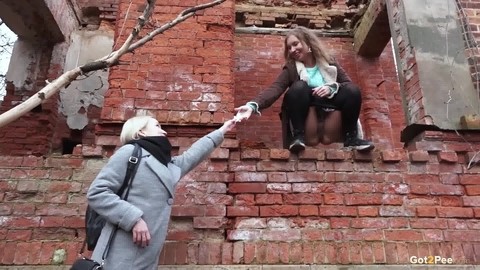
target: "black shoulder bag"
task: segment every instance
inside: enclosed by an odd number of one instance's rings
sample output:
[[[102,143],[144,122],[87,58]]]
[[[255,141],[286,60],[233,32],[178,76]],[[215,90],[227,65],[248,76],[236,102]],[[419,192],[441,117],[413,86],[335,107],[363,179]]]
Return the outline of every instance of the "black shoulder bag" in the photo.
[[[118,227],[113,230],[110,236],[106,247],[102,255],[102,262],[97,262],[82,255],[86,246],[89,251],[94,250],[100,236],[102,230],[106,222],[104,218],[97,213],[89,206],[87,206],[85,217],[85,228],[86,232],[85,239],[80,251],[80,258],[75,261],[70,270],[99,270],[103,269],[104,261],[107,255],[111,243]],[[135,143],[135,147],[128,161],[127,169],[125,177],[121,187],[116,194],[121,197],[126,189],[125,195],[122,199],[126,201],[128,198],[129,192],[141,158],[141,147]]]

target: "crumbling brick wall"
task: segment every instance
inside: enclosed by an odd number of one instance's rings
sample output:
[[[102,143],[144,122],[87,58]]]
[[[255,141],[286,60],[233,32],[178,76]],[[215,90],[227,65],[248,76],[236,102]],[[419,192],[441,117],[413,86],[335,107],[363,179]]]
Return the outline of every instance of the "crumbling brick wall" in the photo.
[[[418,151],[392,150],[380,150],[368,155],[333,149],[325,150],[309,149],[297,159],[283,149],[247,149],[240,147],[238,140],[226,140],[222,146],[205,162],[184,178],[178,187],[166,244],[161,255],[161,264],[191,265],[270,264],[408,264],[410,256],[440,256],[453,259],[455,264],[476,264],[480,263],[478,224],[480,200],[478,182],[480,171],[478,164],[469,169],[468,162],[476,153],[438,149],[436,143],[423,143]],[[82,214],[85,208],[85,192],[93,178],[106,161],[99,150],[84,146],[76,148],[74,155],[42,157],[1,157],[0,182],[0,212],[2,219],[0,226],[0,265],[35,265],[70,264],[75,260],[84,235]],[[191,144],[195,138],[172,138],[174,149],[184,148]],[[440,144],[450,150],[459,145]]]
[[[137,49],[133,55],[128,55],[122,60],[131,64],[116,66],[110,70],[110,89],[107,93],[99,127],[99,143],[105,145],[115,145],[117,141],[116,133],[112,133],[122,122],[138,112],[155,116],[170,131],[180,129],[180,134],[186,126],[197,126],[200,131],[209,126],[217,126],[233,114],[233,31],[233,1],[227,1],[213,9],[206,10],[171,29],[163,33],[147,46]],[[137,0],[129,10],[129,1],[121,1],[119,15],[121,20],[117,21],[118,42],[122,42],[129,35],[127,30],[119,35],[126,17],[125,29],[129,29],[136,23],[136,18],[142,10],[144,1]],[[158,1],[153,18],[158,26],[174,18],[182,11],[195,2],[179,2],[175,4],[165,4]],[[147,26],[141,36],[152,30],[152,26]],[[127,10],[131,13],[126,16]]]

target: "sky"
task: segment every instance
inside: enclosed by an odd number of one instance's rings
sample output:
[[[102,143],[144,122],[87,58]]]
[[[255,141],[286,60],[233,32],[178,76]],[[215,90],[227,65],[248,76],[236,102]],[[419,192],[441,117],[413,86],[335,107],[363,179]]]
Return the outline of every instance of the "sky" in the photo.
[[[17,39],[17,37],[5,24],[1,24],[0,27],[0,44],[6,44],[9,40],[11,44],[12,43]],[[8,67],[11,55],[12,48],[6,48],[6,50],[0,50],[0,74],[6,74]],[[5,84],[0,84],[1,88],[0,89],[0,101],[3,100],[3,96],[5,95],[5,90],[3,86]]]

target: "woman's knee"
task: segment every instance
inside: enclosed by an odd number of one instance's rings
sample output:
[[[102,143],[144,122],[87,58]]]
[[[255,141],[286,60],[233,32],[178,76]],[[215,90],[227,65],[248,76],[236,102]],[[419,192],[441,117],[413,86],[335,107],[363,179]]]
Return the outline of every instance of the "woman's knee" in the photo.
[[[356,97],[361,98],[361,90],[359,86],[353,83],[346,83],[341,86],[339,90],[339,94],[340,92],[349,93],[347,94],[351,97]]]
[[[292,98],[306,97],[310,97],[311,93],[311,90],[307,83],[303,81],[296,81],[290,86],[288,90],[285,94],[285,98],[289,99]]]

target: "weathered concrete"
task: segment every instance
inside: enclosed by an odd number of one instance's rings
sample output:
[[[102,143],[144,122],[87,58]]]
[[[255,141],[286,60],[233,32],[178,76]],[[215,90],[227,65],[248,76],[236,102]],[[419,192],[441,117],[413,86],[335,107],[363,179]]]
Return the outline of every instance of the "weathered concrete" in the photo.
[[[403,0],[403,10],[401,10],[405,17],[407,36],[395,37],[396,42],[406,42],[412,50],[399,60],[405,81],[407,81],[416,75],[414,70],[410,70],[414,63],[418,71],[419,89],[408,89],[408,93],[404,92],[407,110],[407,124],[425,124],[448,130],[461,128],[460,120],[462,115],[480,113],[480,104],[477,92],[474,88],[465,54],[464,40],[462,36],[462,29],[458,22],[456,4],[454,0],[427,0],[423,1],[409,0]],[[408,60],[414,56],[415,61]]]
[[[388,43],[391,36],[388,21],[388,15],[385,0],[373,0],[368,7],[359,25],[354,34],[354,49],[359,54],[366,57],[377,57],[381,54]]]
[[[36,77],[36,71],[38,70],[39,64],[43,49],[41,47],[35,46],[35,44],[29,41],[25,41],[24,39],[18,39],[15,43],[12,51],[12,55],[10,59],[9,66],[8,70],[6,74],[6,80],[13,83],[15,89],[30,90],[34,89],[34,81]]]
[[[60,90],[60,98],[61,102],[60,107],[61,112],[67,117],[67,124],[72,129],[82,129],[88,124],[87,111],[90,105],[102,107],[104,99],[104,95],[109,86],[108,79],[108,71],[104,70],[100,70],[90,74],[86,74],[88,77],[73,81],[67,88]],[[107,55],[111,52],[113,44],[113,32],[97,30],[95,31],[79,31],[72,33],[70,46],[68,50],[65,65],[65,70],[69,70],[86,63]]]

